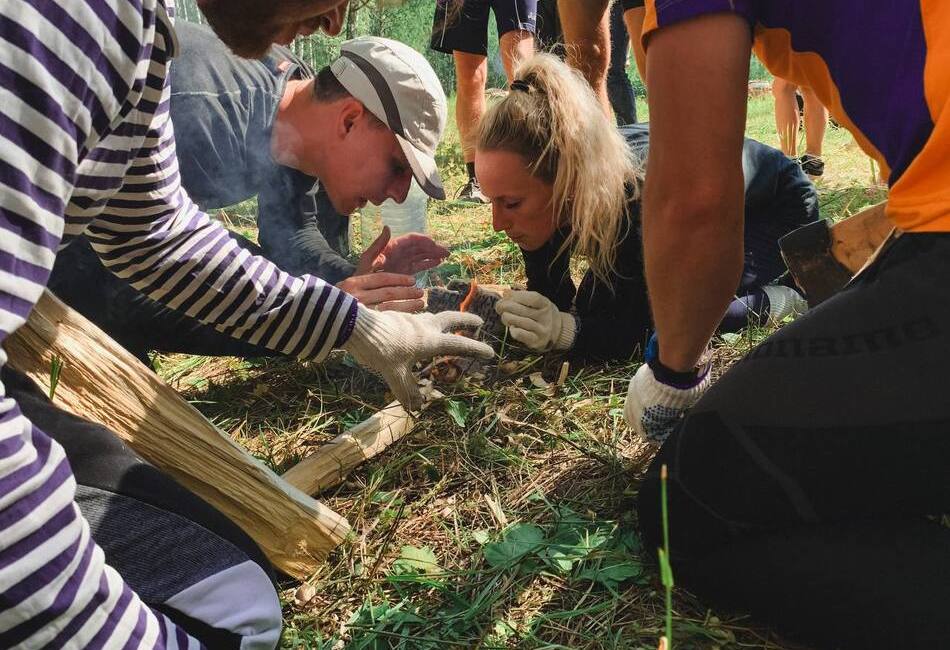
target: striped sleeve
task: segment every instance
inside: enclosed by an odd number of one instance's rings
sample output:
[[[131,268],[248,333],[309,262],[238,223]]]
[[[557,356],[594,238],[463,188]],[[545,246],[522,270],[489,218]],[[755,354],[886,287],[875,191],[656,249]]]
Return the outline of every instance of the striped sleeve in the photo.
[[[235,243],[228,230],[199,210],[181,187],[172,122],[169,116],[169,87],[150,76],[157,110],[149,118],[146,138],[121,187],[89,227],[87,236],[107,268],[153,299],[208,324],[233,337],[298,358],[321,359],[349,337],[357,311],[354,298],[314,276],[295,277],[285,273],[267,259],[252,255]]]
[[[155,18],[136,0],[61,0],[6,0],[0,4],[0,342],[23,324],[47,281],[63,229],[64,206],[75,185],[78,163],[110,127],[134,91],[130,86]],[[115,571],[105,564],[102,551],[90,537],[89,528],[74,502],[75,481],[61,447],[32,425],[21,413],[15,401],[4,397],[0,388],[0,648],[147,648],[198,647],[166,618],[146,608]],[[7,362],[5,353],[0,349],[0,364]]]

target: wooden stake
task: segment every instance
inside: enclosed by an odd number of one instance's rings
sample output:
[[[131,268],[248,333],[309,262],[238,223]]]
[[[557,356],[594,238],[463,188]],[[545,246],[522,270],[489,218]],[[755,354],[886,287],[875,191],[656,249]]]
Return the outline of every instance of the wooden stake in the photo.
[[[412,431],[416,423],[415,418],[404,410],[398,402],[393,402],[374,415],[341,434],[287,471],[281,476],[287,483],[308,494],[316,494],[325,489],[339,484],[349,472],[362,463],[375,456]]]
[[[133,450],[223,512],[255,540],[273,564],[283,572],[301,579],[311,575],[329,552],[343,540],[351,528],[343,517],[286,483],[220,431],[157,376],[84,317],[46,291],[23,326],[5,344],[11,366],[24,373],[48,391],[52,359],[58,356],[63,362],[54,401],[59,407],[85,418],[104,424],[128,443]]]

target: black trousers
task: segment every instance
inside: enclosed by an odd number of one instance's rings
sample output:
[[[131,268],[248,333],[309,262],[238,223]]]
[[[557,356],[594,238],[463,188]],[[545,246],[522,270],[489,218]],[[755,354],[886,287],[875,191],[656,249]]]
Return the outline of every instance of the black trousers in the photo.
[[[150,608],[161,612],[209,648],[275,648],[281,627],[281,611],[270,564],[253,541],[227,517],[138,456],[105,426],[77,417],[56,407],[30,379],[6,366],[0,373],[7,396],[16,400],[26,418],[62,446],[77,483],[77,505],[90,526],[91,535],[104,552],[106,560]]]
[[[658,452],[640,492],[639,513],[643,535],[652,548],[661,542],[659,467],[668,465],[672,563],[676,580],[717,607],[742,609],[815,648],[950,648],[950,531],[934,517],[950,511],[950,393],[946,377],[950,364],[950,235],[946,234],[906,234],[893,242],[881,257],[846,290],[777,332],[726,373],[700,401]]]

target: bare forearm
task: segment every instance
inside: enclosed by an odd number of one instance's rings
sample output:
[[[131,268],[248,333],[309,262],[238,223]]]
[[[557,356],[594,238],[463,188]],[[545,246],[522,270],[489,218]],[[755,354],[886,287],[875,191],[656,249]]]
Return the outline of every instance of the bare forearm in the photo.
[[[658,31],[651,38],[647,52],[647,73],[650,83],[651,140],[643,206],[644,262],[662,364],[682,372],[695,366],[736,289],[743,259],[743,178],[741,154],[746,105],[750,41],[749,26],[736,15],[718,14],[690,20]]]
[[[644,235],[646,275],[655,325],[660,346],[660,361],[671,369],[685,371],[695,366],[714,332],[735,292],[743,264],[742,214],[741,187],[738,192],[739,201],[706,208],[710,212],[685,214],[672,202],[662,203],[654,192],[647,192],[644,202]]]

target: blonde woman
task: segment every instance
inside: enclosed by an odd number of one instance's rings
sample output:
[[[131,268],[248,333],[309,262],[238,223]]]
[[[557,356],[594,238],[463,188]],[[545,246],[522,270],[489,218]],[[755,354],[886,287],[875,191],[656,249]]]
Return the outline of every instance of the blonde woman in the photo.
[[[512,337],[535,350],[569,350],[574,358],[601,360],[629,358],[643,346],[653,328],[644,278],[639,225],[641,166],[647,153],[649,132],[645,124],[616,129],[598,108],[598,100],[580,75],[552,55],[538,54],[519,65],[508,96],[491,106],[479,126],[476,143],[476,163],[483,190],[492,202],[494,230],[504,231],[523,251],[529,290],[512,292],[496,306]],[[770,284],[786,272],[777,244],[778,238],[797,227],[818,218],[816,190],[798,166],[776,150],[748,139],[745,144],[746,192],[746,254],[744,274],[735,299],[723,321],[722,330],[735,331],[759,319],[781,320],[788,314],[805,309],[804,300],[791,285]],[[571,279],[569,268],[572,255],[583,257],[589,268],[578,288]]]

